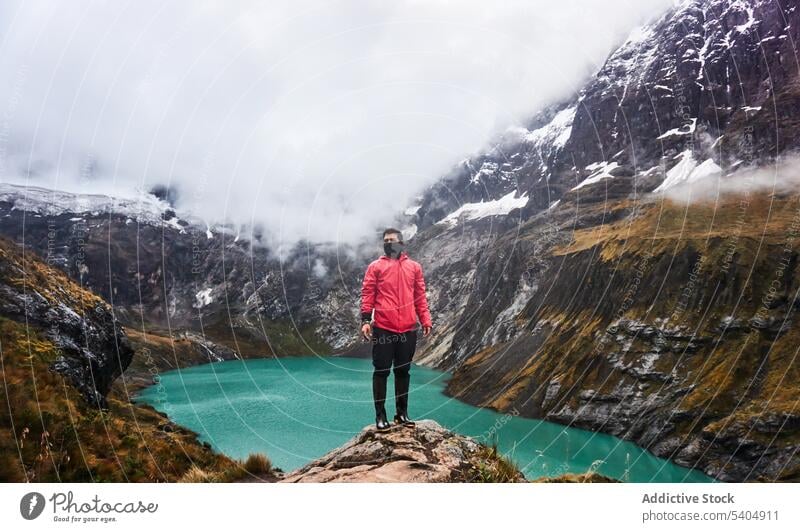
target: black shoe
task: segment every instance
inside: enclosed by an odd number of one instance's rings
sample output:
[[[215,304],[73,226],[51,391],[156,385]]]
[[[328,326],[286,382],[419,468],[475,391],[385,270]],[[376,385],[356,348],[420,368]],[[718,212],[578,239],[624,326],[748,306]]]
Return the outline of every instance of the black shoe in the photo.
[[[406,413],[399,412],[395,414],[394,419],[395,424],[401,424],[404,426],[415,426],[415,422],[408,418]]]
[[[379,413],[376,417],[376,426],[377,430],[382,432],[390,429],[391,425],[388,421],[386,417],[385,413]]]

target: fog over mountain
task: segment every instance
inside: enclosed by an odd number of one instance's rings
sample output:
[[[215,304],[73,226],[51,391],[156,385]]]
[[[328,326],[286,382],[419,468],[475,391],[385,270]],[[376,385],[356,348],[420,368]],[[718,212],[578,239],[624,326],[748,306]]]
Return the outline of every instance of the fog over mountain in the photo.
[[[449,373],[443,395],[506,416],[558,423],[541,444],[505,431],[505,444],[534,451],[530,464],[578,472],[593,470],[629,482],[634,464],[662,473],[653,456],[722,482],[800,482],[800,238],[800,158],[800,11],[795,0],[685,0],[667,7],[583,0],[580,4],[339,3],[261,8],[250,4],[86,4],[68,10],[60,4],[17,4],[1,14],[0,176],[29,186],[0,182],[0,323],[9,383],[1,402],[22,419],[0,418],[0,479],[87,479],[81,461],[96,481],[117,478],[159,480],[158,465],[172,461],[179,429],[145,413],[141,442],[123,436],[134,432],[128,390],[157,383],[159,372],[220,361],[313,356],[326,366],[339,357],[370,357],[372,344],[359,338],[361,293],[365,269],[382,251],[378,239],[356,242],[390,221],[414,234],[408,252],[422,266],[433,327],[415,346],[414,364]],[[69,445],[47,472],[39,445],[16,445],[30,428],[27,441],[75,442],[73,409],[51,371],[66,377],[87,404],[116,406],[109,437],[100,438],[94,416],[85,418],[89,460],[77,444]],[[209,474],[230,467],[190,445],[189,452]],[[322,411],[303,403],[298,421],[311,428]],[[592,447],[563,436],[569,428],[589,429]],[[622,440],[650,453],[614,459]],[[133,458],[155,443],[151,465]],[[126,458],[111,463],[117,439]],[[611,445],[594,438],[601,433],[621,439]],[[169,474],[183,479],[188,463]],[[689,470],[668,478],[685,483]],[[263,434],[287,429],[278,423]]]
[[[131,197],[156,185],[167,185],[177,190],[177,207],[211,220],[262,224],[275,240],[357,241],[399,211],[458,161],[484,146],[496,132],[521,122],[544,105],[570,94],[635,27],[673,4],[665,0],[566,1],[485,3],[406,0],[397,2],[360,1],[332,2],[88,2],[79,4],[32,1],[0,3],[0,66],[5,74],[0,81],[0,180],[84,193],[105,193]]]

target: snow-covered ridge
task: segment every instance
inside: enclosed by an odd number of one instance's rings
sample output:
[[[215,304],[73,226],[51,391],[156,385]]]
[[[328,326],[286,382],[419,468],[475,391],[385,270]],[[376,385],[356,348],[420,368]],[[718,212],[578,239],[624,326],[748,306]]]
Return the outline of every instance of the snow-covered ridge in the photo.
[[[550,151],[563,148],[570,137],[572,126],[578,106],[574,104],[563,109],[556,113],[548,123],[538,128],[531,130],[524,127],[515,126],[508,129],[504,136],[504,140],[509,140],[524,143],[535,149],[546,151]]]
[[[570,137],[575,116],[578,107],[577,103],[560,110],[543,126],[532,129],[520,126],[511,126],[502,133],[492,148],[480,156],[463,160],[458,164],[463,167],[470,173],[469,184],[479,184],[493,180],[500,182],[512,182],[516,180],[516,171],[534,154],[544,161],[554,154],[563,149]],[[511,155],[509,148],[516,152]]]
[[[573,105],[558,112],[553,118],[551,122],[544,126],[535,130],[528,132],[525,138],[528,142],[537,146],[547,145],[553,148],[562,148],[566,143],[570,137],[572,126],[577,108],[577,105]]]
[[[88,214],[95,215],[116,214],[124,216],[133,221],[154,225],[170,227],[183,232],[184,227],[177,222],[181,221],[170,204],[148,193],[140,193],[138,198],[120,198],[97,194],[80,194],[29,186],[0,183],[0,201],[12,204],[12,209],[43,216],[59,216],[65,214]]]
[[[660,78],[673,79],[679,64],[691,64],[698,84],[702,86],[706,67],[720,60],[738,39],[746,39],[753,32],[758,31],[760,21],[754,16],[755,8],[767,0],[683,0],[676,3],[675,8],[649,23],[632,31],[629,38],[610,56],[598,77],[609,86],[620,88],[623,101],[628,89],[644,86],[645,80],[657,70]],[[666,23],[673,25],[679,35],[688,31],[679,44],[686,47],[684,53],[677,57],[666,48],[673,43],[663,38]],[[668,90],[672,91],[673,87],[661,84],[649,87],[656,90]],[[726,20],[744,20],[742,24],[727,28]],[[786,36],[770,36],[779,39]]]
[[[764,0],[678,0],[672,8],[631,31],[627,39],[616,49],[573,100],[551,107],[551,118],[538,121],[539,127],[512,127],[506,130],[492,147],[481,155],[462,162],[469,175],[467,185],[482,185],[490,190],[491,197],[496,197],[508,190],[507,184],[516,181],[521,173],[538,177],[535,182],[548,181],[563,168],[566,157],[561,157],[578,127],[574,119],[583,105],[600,106],[604,100],[616,100],[620,109],[631,98],[640,98],[643,91],[653,100],[685,97],[686,88],[677,81],[686,78],[703,86],[706,70],[726,58],[726,54],[737,42],[746,40],[762,26],[754,10]],[[686,117],[680,125],[671,120],[666,128],[652,130],[653,139],[669,147],[674,143],[692,137],[703,126],[701,117]],[[592,173],[571,189],[573,190],[613,177],[615,167],[626,164],[624,160],[596,158],[597,168],[586,168]],[[616,139],[620,131],[626,128],[623,113],[617,112],[611,124],[603,124],[607,134]],[[724,20],[737,21],[731,27]],[[687,178],[693,169],[680,179]],[[579,144],[575,149],[582,150]]]

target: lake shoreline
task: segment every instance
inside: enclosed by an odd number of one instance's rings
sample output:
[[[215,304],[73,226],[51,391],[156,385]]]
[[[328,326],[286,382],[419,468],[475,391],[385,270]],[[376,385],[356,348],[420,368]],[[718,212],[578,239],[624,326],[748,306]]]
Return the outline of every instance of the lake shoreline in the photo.
[[[687,477],[696,473],[705,477],[702,473],[696,470],[689,470],[666,460],[660,459],[645,449],[639,448],[630,443],[599,432],[591,431],[587,431],[581,428],[568,427],[543,420],[538,420],[530,418],[525,418],[511,414],[498,411],[494,409],[479,407],[466,403],[457,398],[442,394],[445,404],[451,403],[456,405],[456,409],[468,409],[463,412],[470,412],[464,415],[467,420],[476,415],[484,417],[488,420],[495,420],[495,423],[486,422],[486,432],[490,432],[497,429],[492,429],[492,426],[499,425],[502,431],[502,426],[514,418],[514,423],[525,423],[535,428],[545,424],[556,435],[553,440],[547,440],[547,447],[552,446],[557,439],[561,437],[557,434],[568,433],[579,440],[578,441],[597,439],[605,442],[607,438],[611,438],[615,441],[609,440],[613,443],[616,442],[613,447],[614,449],[620,445],[636,447],[636,452],[645,453],[652,457],[645,460],[657,459],[667,463],[676,468],[683,470],[687,470]],[[288,361],[304,361],[300,364],[304,366],[309,364],[309,362],[313,365],[313,359],[322,358],[329,360],[338,359],[344,361],[350,361],[345,364],[352,364],[352,361],[359,361],[360,366],[365,372],[372,366],[365,363],[364,357],[355,357],[339,355],[324,357],[319,357],[304,355],[300,356],[279,357],[283,361],[281,365],[290,365],[294,363]],[[138,401],[147,401],[142,395],[143,391],[149,387],[146,386],[139,386],[133,395],[131,400]],[[256,365],[275,359],[275,357],[268,357],[264,358],[249,358],[244,361],[238,361],[241,363],[250,364],[256,361]],[[445,377],[449,379],[449,374],[414,364],[419,372],[426,370],[435,372],[441,376],[437,379],[440,381]],[[232,458],[236,458],[236,454],[231,454],[225,451],[223,446],[214,446],[215,450],[224,454]],[[205,370],[197,369],[207,364],[194,364],[185,368],[177,368],[182,370],[191,369],[201,372]],[[173,422],[185,426],[181,419],[177,419],[165,412],[164,412]],[[470,430],[462,431],[457,428],[453,429],[458,433],[470,437],[475,436],[469,434]],[[359,427],[370,422],[370,417],[366,415],[357,419],[367,422],[359,424]],[[574,471],[570,471],[564,470],[563,473],[581,473],[585,470]],[[454,424],[458,425],[461,421],[457,418]],[[186,427],[194,431],[197,427]],[[387,407],[390,406],[391,401],[387,400]],[[530,478],[538,478],[544,475],[538,475]],[[707,481],[713,481],[710,477],[706,477]],[[186,374],[186,371],[181,371],[180,374]],[[567,440],[567,448],[569,448],[569,440]],[[549,461],[552,459],[548,458],[543,461]],[[273,432],[272,428],[266,432]],[[555,445],[554,449],[558,449],[558,445]],[[314,457],[309,456],[309,461]],[[157,409],[155,405],[150,406]],[[424,416],[427,417],[437,417],[435,416]],[[342,432],[333,430],[332,432]],[[474,434],[475,429],[471,430]],[[216,366],[221,369],[221,366]],[[259,392],[264,394],[264,391]],[[594,460],[591,464],[594,465]],[[694,476],[691,478],[698,478]],[[331,448],[335,447],[334,444]]]

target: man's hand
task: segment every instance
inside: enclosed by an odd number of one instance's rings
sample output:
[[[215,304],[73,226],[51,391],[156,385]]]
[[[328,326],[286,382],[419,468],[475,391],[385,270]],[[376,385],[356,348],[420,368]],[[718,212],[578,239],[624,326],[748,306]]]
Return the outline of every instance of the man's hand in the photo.
[[[426,337],[430,334],[432,327],[430,326],[423,326],[423,336]]]
[[[367,341],[371,341],[372,332],[372,328],[370,323],[363,323],[361,329],[361,334],[363,339]]]

